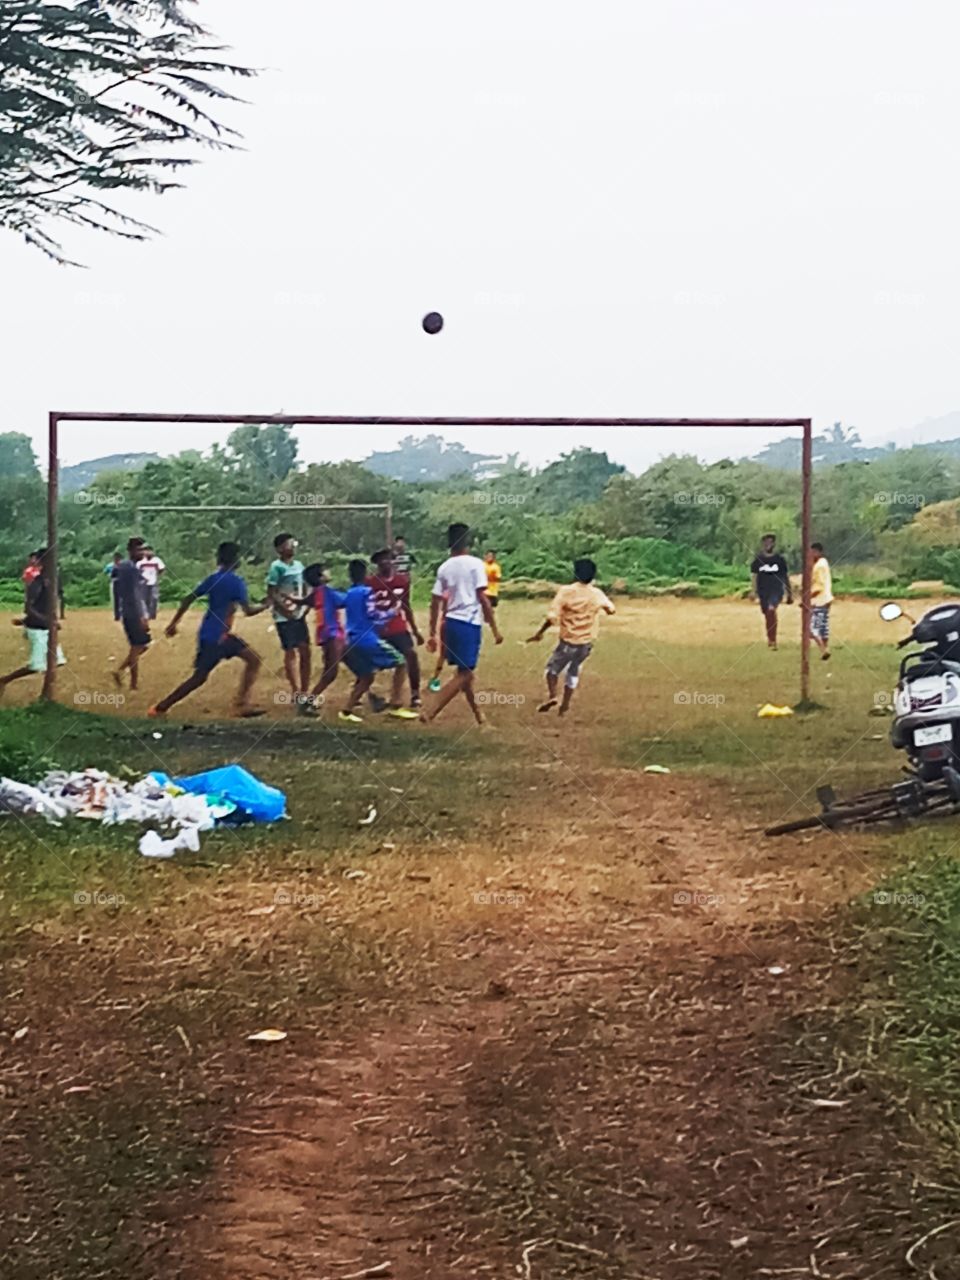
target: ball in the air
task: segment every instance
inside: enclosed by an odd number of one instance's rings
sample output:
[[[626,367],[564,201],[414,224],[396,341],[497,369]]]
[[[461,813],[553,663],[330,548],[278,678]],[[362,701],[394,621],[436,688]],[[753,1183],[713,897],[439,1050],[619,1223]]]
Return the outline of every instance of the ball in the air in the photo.
[[[444,322],[442,315],[437,312],[430,312],[423,317],[422,326],[425,332],[432,335],[438,333],[442,330]]]

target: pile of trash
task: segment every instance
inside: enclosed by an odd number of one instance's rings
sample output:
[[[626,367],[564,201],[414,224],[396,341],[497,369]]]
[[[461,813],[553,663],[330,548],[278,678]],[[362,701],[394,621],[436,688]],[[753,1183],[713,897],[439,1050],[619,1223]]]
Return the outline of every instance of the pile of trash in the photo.
[[[149,824],[138,845],[141,855],[165,859],[182,850],[198,852],[200,835],[220,823],[271,822],[286,817],[284,793],[264,784],[240,766],[231,765],[205,773],[175,780],[160,772],[151,773],[131,783],[94,768],[72,772],[53,769],[34,785],[0,777],[0,812],[40,816],[56,826],[71,818],[94,820],[108,826],[130,823]],[[173,832],[165,840],[160,831]]]

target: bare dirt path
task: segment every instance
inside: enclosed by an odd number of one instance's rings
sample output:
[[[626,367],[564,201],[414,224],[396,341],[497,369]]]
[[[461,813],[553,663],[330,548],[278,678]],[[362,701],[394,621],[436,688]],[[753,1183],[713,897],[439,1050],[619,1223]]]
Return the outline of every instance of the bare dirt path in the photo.
[[[190,1207],[186,1274],[207,1280],[384,1276],[400,1280],[459,1280],[484,1275],[537,1280],[582,1276],[655,1280],[808,1276],[845,1280],[917,1275],[905,1252],[949,1212],[913,1175],[923,1154],[906,1148],[890,1105],[848,1077],[827,1039],[811,1033],[811,1014],[843,993],[849,980],[823,926],[823,915],[878,874],[868,846],[821,838],[762,845],[737,816],[706,817],[724,798],[711,784],[637,785],[636,775],[593,778],[604,807],[591,815],[558,800],[524,839],[547,850],[539,875],[552,891],[494,913],[483,927],[450,918],[437,933],[429,981],[409,989],[402,1001],[359,1010],[354,1028],[342,1012],[330,1034],[296,1035],[246,1067],[207,1195]],[[960,1273],[944,1237],[923,1246],[922,1263],[943,1280]],[[587,885],[587,902],[572,910],[564,895],[564,875],[572,868]]]

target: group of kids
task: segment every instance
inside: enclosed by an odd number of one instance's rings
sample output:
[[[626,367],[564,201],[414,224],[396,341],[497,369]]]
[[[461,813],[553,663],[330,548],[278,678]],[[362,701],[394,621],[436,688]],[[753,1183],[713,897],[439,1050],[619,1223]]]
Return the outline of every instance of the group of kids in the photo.
[[[429,724],[458,694],[463,696],[479,725],[485,722],[473,689],[484,623],[490,628],[495,645],[504,642],[495,617],[501,574],[494,552],[488,552],[485,561],[471,554],[470,527],[457,523],[448,528],[449,555],[439,567],[431,597],[428,638],[419,630],[410,600],[411,562],[402,539],[373,555],[371,563],[355,558],[348,563],[349,587],[341,591],[331,584],[324,564],[303,565],[297,556],[297,542],[289,532],[278,535],[263,602],[251,604],[245,580],[239,576],[240,548],[230,541],[218,546],[216,570],[182,599],[165,635],[175,637],[182,619],[197,599],[206,599],[192,675],[147,712],[158,718],[203,685],[220,662],[236,658],[244,665],[233,712],[244,719],[265,714],[249,702],[263,659],[232,628],[238,612],[252,617],[270,608],[293,704],[301,716],[317,716],[317,708],[344,665],[353,676],[353,685],[338,718],[350,724],[362,723],[361,710],[366,696],[374,710],[403,720],[418,719]],[[556,708],[559,678],[566,672],[566,685],[559,711],[565,715],[596,636],[600,612],[614,613],[614,605],[593,583],[596,565],[585,559],[575,562],[575,583],[560,589],[546,620],[530,641],[539,641],[554,622],[560,627],[560,641],[546,666],[547,696],[539,710]],[[120,687],[128,673],[132,689],[137,687],[140,658],[150,643],[147,613],[129,607],[127,594],[120,589],[121,618],[131,648],[113,677]],[[429,688],[436,696],[428,710],[422,705],[419,645],[437,655],[437,667]],[[135,584],[142,541],[132,538],[120,580]],[[314,641],[322,655],[322,672],[311,688],[312,647],[307,615],[314,614]],[[391,672],[390,696],[384,700],[371,689],[379,672]],[[440,680],[445,664],[454,672],[445,685]],[[409,685],[409,706],[402,705],[405,679]]]
[[[402,538],[372,556],[370,565],[358,558],[348,562],[349,589],[335,589],[323,564],[302,565],[293,535],[282,532],[274,541],[276,556],[268,571],[266,599],[251,605],[245,580],[236,572],[242,555],[236,542],[222,542],[217,551],[217,568],[182,600],[165,634],[173,638],[194,601],[206,599],[192,674],[147,713],[158,718],[203,685],[220,662],[238,657],[244,666],[233,712],[243,718],[266,714],[249,702],[263,660],[232,628],[238,611],[250,617],[271,609],[292,701],[299,714],[312,717],[344,665],[355,679],[339,720],[359,724],[365,696],[373,709],[398,719],[430,721],[461,693],[479,724],[484,722],[473,691],[484,622],[490,627],[496,645],[503,642],[495,617],[502,573],[493,550],[482,560],[472,555],[469,526],[457,523],[448,528],[449,555],[439,567],[431,598],[427,650],[438,655],[430,691],[438,695],[428,711],[422,706],[419,649],[425,642],[410,603],[412,557]],[[574,581],[558,590],[545,621],[529,642],[539,642],[553,624],[559,627],[559,641],[546,666],[547,697],[538,710],[567,712],[598,631],[599,613],[614,614],[613,603],[594,584],[596,564],[584,557],[574,563]],[[130,649],[112,678],[120,688],[128,676],[131,689],[138,688],[139,661],[151,643],[149,625],[157,609],[139,562],[151,552],[142,538],[130,538],[126,559],[111,565],[115,613],[123,625]],[[26,613],[14,623],[24,628],[30,651],[28,663],[0,678],[0,696],[10,682],[46,670],[50,612],[47,593],[46,549],[35,552],[24,575]],[[753,595],[763,612],[768,646],[777,649],[778,609],[793,600],[788,563],[777,548],[775,534],[766,534],[751,568]],[[810,632],[825,661],[830,658],[831,569],[821,543],[810,546],[811,594]],[[313,612],[316,644],[322,655],[322,673],[311,689],[312,645],[307,618]],[[391,688],[386,700],[372,691],[375,678],[382,671],[391,671]],[[445,686],[440,681],[445,664],[455,672]],[[409,685],[409,706],[403,706],[404,681]],[[66,661],[58,647],[57,664]],[[558,699],[560,677],[565,689]]]

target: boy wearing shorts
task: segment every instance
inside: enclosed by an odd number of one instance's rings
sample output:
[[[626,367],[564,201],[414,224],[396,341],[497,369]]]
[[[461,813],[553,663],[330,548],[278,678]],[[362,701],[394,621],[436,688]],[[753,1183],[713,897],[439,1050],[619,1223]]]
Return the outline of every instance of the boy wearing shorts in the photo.
[[[112,676],[117,687],[122,687],[124,671],[129,671],[131,691],[137,691],[139,678],[139,661],[151,643],[147,600],[145,594],[145,585],[139,569],[139,563],[145,552],[145,541],[139,537],[131,537],[127,545],[127,559],[118,564],[115,579],[115,590],[121,621],[129,647],[127,656]]]
[[[588,558],[580,558],[574,564],[575,583],[559,588],[546,618],[537,632],[529,638],[529,642],[539,642],[553,623],[559,626],[559,642],[547,663],[545,673],[548,697],[537,709],[546,713],[556,706],[559,677],[566,671],[565,684],[559,715],[566,715],[579,680],[581,668],[589,656],[599,632],[599,616],[601,612],[611,615],[616,614],[615,606],[601,590],[592,584],[596,575],[596,564]]]
[[[47,567],[47,550],[43,549],[34,553],[38,572],[25,581],[24,616],[14,620],[14,625],[23,627],[29,646],[29,656],[27,664],[0,678],[0,697],[10,682],[35,674],[44,675],[46,671],[49,642],[49,596],[46,579]],[[59,646],[57,652],[57,665],[64,665],[66,660]]]
[[[308,590],[307,602],[309,608],[313,609],[316,620],[316,643],[323,655],[323,668],[321,677],[310,695],[313,700],[322,699],[327,688],[336,680],[344,651],[345,635],[340,615],[346,604],[346,593],[339,591],[330,584],[328,574],[323,563],[309,565],[303,573]]]
[[[234,704],[234,714],[242,718],[251,718],[265,714],[249,705],[249,696],[262,664],[260,656],[232,631],[233,620],[239,607],[247,617],[257,615],[269,607],[266,602],[258,606],[250,606],[245,582],[236,572],[240,557],[239,547],[234,543],[224,542],[217,549],[217,569],[183,599],[165,633],[170,639],[176,636],[179,623],[196,599],[207,597],[207,608],[198,631],[198,644],[193,674],[165,698],[149,709],[148,714],[152,718],[164,716],[173,706],[204,685],[213,671],[223,661],[238,657],[244,666],[241,682]]]
[[[382,611],[377,609],[373,590],[367,583],[367,564],[362,560],[354,559],[348,565],[351,587],[347,592],[345,605],[347,640],[343,660],[355,677],[355,682],[346,706],[339,714],[339,720],[350,723],[363,723],[356,709],[372,685],[378,671],[391,670],[404,665],[404,658],[398,650],[381,638],[383,625],[395,614],[395,610]]]
[[[442,604],[446,601],[443,649],[446,662],[455,668],[455,674],[441,690],[431,711],[422,713],[421,720],[429,724],[458,693],[463,694],[478,724],[485,723],[474,696],[474,675],[480,652],[483,620],[489,625],[496,645],[503,642],[487,593],[487,577],[484,562],[470,553],[470,531],[468,525],[457,523],[448,528],[449,556],[439,568],[431,599],[429,651],[437,651],[437,634]]]
[[[423,645],[423,637],[417,626],[410,600],[410,576],[396,571],[391,550],[383,549],[375,553],[371,559],[377,571],[366,580],[373,590],[376,608],[383,613],[393,610],[393,615],[383,624],[382,637],[403,655],[405,666],[395,669],[390,701],[387,708],[388,714],[401,719],[416,719],[416,710],[422,706],[420,691],[420,664],[416,646]],[[411,698],[409,711],[401,706],[404,670],[408,676]]]
[[[830,615],[833,598],[831,568],[821,543],[815,542],[810,546],[811,580],[811,603],[810,626],[811,636],[821,652],[821,659],[825,661],[830,659]]]
[[[309,691],[311,664],[310,638],[305,619],[306,607],[302,602],[304,594],[304,566],[296,556],[297,544],[292,534],[283,531],[273,540],[277,557],[271,564],[266,580],[268,600],[273,606],[273,620],[283,653],[284,671],[289,684],[297,712],[303,715],[315,714]]]

